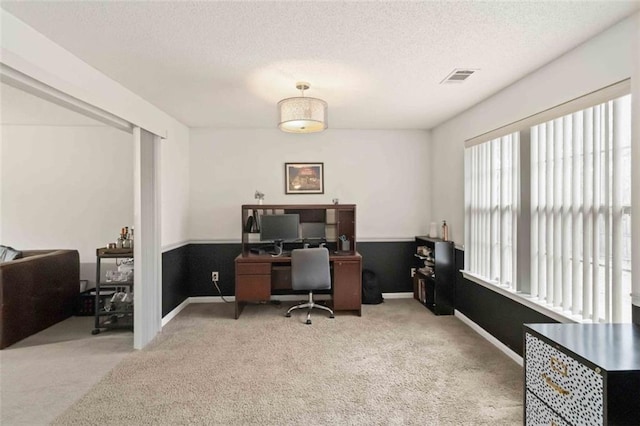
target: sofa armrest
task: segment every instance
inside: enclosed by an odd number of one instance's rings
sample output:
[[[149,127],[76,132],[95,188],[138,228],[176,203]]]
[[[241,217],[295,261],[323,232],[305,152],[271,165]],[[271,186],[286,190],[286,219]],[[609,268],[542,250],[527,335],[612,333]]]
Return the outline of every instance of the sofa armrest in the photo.
[[[0,348],[5,347],[54,324],[72,315],[79,291],[79,254],[77,250],[40,250],[24,252],[25,257],[0,264]]]

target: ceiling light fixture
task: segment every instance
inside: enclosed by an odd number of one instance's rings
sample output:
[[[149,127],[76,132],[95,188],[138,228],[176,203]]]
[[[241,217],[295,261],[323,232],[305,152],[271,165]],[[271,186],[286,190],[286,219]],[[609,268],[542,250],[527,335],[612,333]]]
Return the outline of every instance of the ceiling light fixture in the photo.
[[[327,103],[323,100],[304,96],[304,91],[310,88],[310,84],[306,82],[298,82],[295,87],[301,91],[301,96],[283,99],[278,103],[279,115],[279,122],[278,126],[283,132],[298,133],[311,133],[323,131],[327,128]]]

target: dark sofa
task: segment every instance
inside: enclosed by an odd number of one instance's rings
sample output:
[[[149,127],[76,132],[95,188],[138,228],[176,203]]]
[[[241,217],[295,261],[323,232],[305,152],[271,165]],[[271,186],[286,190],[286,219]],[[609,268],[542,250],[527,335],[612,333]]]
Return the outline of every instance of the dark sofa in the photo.
[[[79,293],[80,267],[78,250],[32,250],[22,252],[22,258],[0,263],[0,350],[57,323],[71,316]]]

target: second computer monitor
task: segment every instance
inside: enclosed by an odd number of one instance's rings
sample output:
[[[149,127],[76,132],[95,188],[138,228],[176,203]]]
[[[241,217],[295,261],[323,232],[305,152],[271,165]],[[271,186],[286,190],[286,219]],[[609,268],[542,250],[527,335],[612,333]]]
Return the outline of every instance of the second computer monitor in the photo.
[[[301,233],[300,237],[303,239],[326,239],[325,223],[323,222],[318,223],[314,222],[305,222],[300,225],[301,229]]]

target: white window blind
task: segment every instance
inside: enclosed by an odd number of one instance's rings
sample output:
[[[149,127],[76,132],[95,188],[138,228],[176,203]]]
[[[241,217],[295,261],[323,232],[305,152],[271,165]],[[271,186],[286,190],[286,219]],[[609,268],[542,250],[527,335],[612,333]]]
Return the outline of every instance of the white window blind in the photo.
[[[630,209],[631,201],[631,96],[628,95],[531,127],[531,295],[556,308],[595,322],[615,322],[630,321],[631,253]]]
[[[514,133],[465,149],[465,247],[468,254],[465,258],[465,270],[492,282],[514,289],[514,276],[516,265],[516,235],[518,212],[519,188],[518,172],[519,156],[519,133]]]

